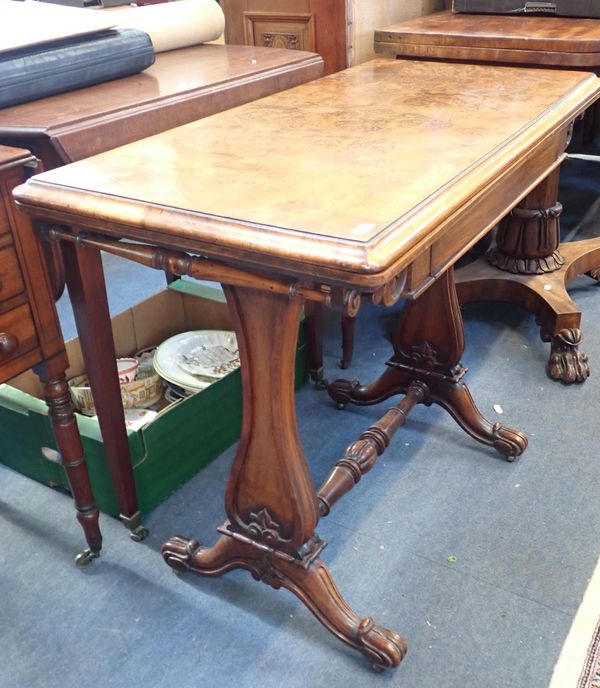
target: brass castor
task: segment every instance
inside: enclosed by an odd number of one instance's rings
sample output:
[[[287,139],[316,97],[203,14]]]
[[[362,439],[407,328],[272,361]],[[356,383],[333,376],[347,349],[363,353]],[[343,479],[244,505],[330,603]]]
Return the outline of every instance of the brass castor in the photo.
[[[140,542],[144,540],[149,534],[149,530],[143,526],[139,526],[132,530],[129,535],[131,539],[136,542]]]
[[[82,567],[86,566],[95,558],[99,558],[99,553],[93,551],[88,548],[76,555],[75,562],[77,567]]]

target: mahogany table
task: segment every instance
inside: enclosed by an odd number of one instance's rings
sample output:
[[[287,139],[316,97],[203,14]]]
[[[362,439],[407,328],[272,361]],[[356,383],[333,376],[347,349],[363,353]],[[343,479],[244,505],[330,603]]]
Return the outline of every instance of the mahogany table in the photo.
[[[227,518],[213,547],[177,535],[163,546],[163,557],[172,568],[214,577],[239,566],[275,588],[285,587],[298,596],[332,634],[363,653],[378,668],[398,666],[407,649],[401,635],[357,614],[346,604],[321,557],[324,544],[315,531],[319,520],[371,469],[415,404],[441,404],[470,436],[512,460],[528,445],[523,434],[482,418],[465,384],[463,327],[453,279],[452,263],[557,167],[563,158],[570,122],[600,95],[600,82],[593,74],[397,61],[380,59],[36,177],[14,192],[24,210],[44,223],[40,230],[49,240],[62,242],[72,280],[81,283],[81,294],[97,332],[108,331],[106,303],[94,300],[95,276],[86,269],[101,248],[151,267],[223,283],[239,343],[244,394],[242,435],[224,497]],[[331,384],[330,393],[337,404],[372,404],[402,393],[404,397],[350,445],[319,490],[315,489],[297,433],[293,373],[298,326],[304,302],[329,304],[339,292],[341,310],[354,313],[363,297],[388,306],[404,296],[410,298],[393,335],[393,354],[382,376],[369,386],[342,380]],[[116,370],[109,341],[96,350],[108,384]]]
[[[589,375],[588,357],[578,348],[581,341],[581,312],[568,294],[566,285],[578,275],[586,273],[594,279],[600,280],[600,238],[561,244],[559,218],[562,208],[558,200],[558,169],[545,186],[538,188],[501,222],[495,245],[484,257],[457,271],[457,287],[461,304],[477,300],[505,301],[519,305],[535,315],[540,326],[542,340],[551,344],[547,370],[549,377],[567,384],[585,381]],[[446,11],[391,26],[375,32],[375,48],[377,52],[407,58],[514,64],[545,67],[582,69],[600,73],[600,19],[496,15],[454,14]],[[586,115],[589,126],[593,129],[598,107],[592,107]]]
[[[307,52],[243,46],[201,45],[158,54],[154,65],[140,74],[0,110],[0,143],[25,146],[40,158],[45,169],[54,168],[271,94],[320,77],[323,72],[323,61],[320,56]],[[86,366],[93,392],[108,463],[120,511],[120,518],[136,540],[143,539],[147,532],[141,524],[120,396],[106,389],[94,356],[86,358]],[[80,331],[88,332],[92,326],[78,296],[79,284],[70,281],[68,285]],[[49,260],[54,293],[58,297],[64,287],[60,254],[55,250]],[[87,267],[99,281],[103,280],[99,256],[95,256]],[[106,337],[106,333],[93,332],[91,337],[100,343]]]
[[[444,11],[400,23],[375,31],[375,48],[377,52],[397,56],[473,62],[519,64],[533,66],[562,67],[571,69],[600,70],[600,19],[563,17],[465,14]]]
[[[13,188],[22,183],[36,168],[38,162],[28,151],[0,145],[0,382],[4,382],[32,367],[40,378],[59,452],[59,459],[66,471],[77,511],[77,517],[84,531],[88,547],[75,558],[79,566],[99,555],[102,539],[98,524],[99,514],[94,502],[82,445],[78,430],[65,373],[68,363],[61,331],[39,242],[28,218],[21,213],[16,212],[11,194]]]

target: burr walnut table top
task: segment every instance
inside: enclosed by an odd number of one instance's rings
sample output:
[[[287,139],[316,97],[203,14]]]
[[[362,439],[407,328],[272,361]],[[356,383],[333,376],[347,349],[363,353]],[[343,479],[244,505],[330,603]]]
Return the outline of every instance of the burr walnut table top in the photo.
[[[393,25],[375,32],[375,52],[418,58],[429,58],[521,64],[559,66],[573,68],[600,68],[600,19],[558,17],[460,14],[445,11]]]
[[[345,286],[380,287],[433,246],[430,272],[450,263],[561,162],[568,123],[598,96],[600,80],[589,73],[380,59],[35,177],[18,192],[17,199],[35,214],[70,224],[95,228],[106,234],[137,239],[283,273],[324,278]]]

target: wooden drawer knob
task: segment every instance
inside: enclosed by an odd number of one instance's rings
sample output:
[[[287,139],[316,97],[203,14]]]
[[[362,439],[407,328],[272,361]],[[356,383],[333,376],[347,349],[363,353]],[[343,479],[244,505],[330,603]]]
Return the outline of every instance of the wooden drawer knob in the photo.
[[[7,355],[11,355],[18,349],[19,341],[16,336],[5,332],[0,332],[0,353]]]

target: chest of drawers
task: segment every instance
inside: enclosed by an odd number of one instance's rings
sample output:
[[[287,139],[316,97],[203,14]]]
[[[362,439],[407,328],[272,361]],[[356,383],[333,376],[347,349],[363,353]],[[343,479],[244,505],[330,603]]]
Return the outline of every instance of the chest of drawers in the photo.
[[[53,353],[49,347],[47,354],[58,353],[62,347],[56,337],[59,332],[53,305],[47,294],[42,294],[40,287],[46,289],[46,277],[40,259],[36,244],[32,240],[28,223],[17,217],[10,196],[12,189],[26,178],[27,166],[35,166],[35,161],[27,151],[12,148],[0,147],[0,380],[4,381],[40,362],[43,357],[40,339],[43,335],[42,320],[50,320],[51,328],[47,333],[55,345]],[[35,292],[41,293],[39,305],[42,311],[49,307],[49,311],[45,316],[40,312],[39,328],[34,324]],[[17,233],[17,224],[20,219],[26,231],[22,234]],[[30,285],[25,274],[28,264],[32,269]]]

